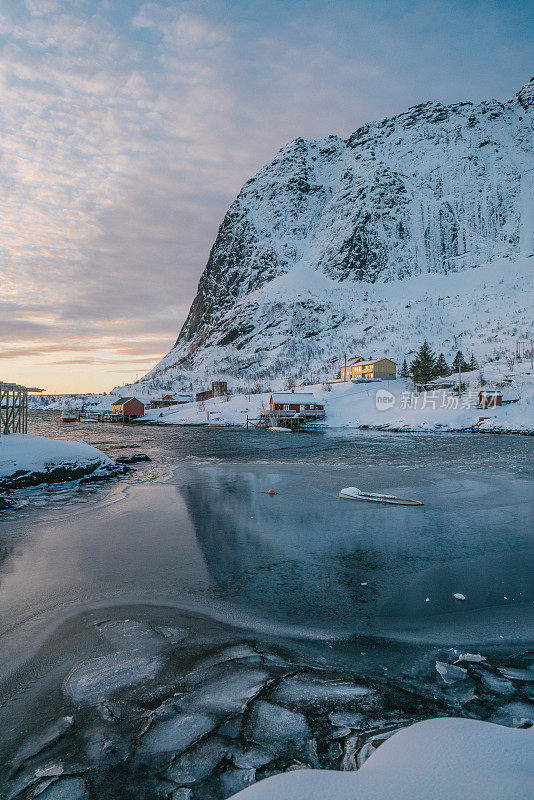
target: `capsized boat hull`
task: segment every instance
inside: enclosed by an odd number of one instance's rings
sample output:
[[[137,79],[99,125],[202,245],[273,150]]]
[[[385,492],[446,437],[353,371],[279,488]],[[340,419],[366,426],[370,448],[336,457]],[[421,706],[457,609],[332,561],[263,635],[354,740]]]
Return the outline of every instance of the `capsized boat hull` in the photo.
[[[348,487],[339,491],[339,497],[343,499],[389,504],[412,506],[421,506],[424,504],[420,501],[404,498],[400,498],[395,496],[382,494],[364,492],[354,487]]]
[[[61,422],[75,422],[77,421],[77,417],[73,416],[64,416],[62,415],[60,419],[61,419]]]

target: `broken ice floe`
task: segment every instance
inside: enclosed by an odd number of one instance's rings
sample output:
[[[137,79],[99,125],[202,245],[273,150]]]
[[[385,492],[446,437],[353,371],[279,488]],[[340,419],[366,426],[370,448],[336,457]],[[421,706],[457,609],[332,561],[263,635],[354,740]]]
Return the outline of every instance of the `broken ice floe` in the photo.
[[[143,755],[170,752],[181,753],[194,742],[215,728],[217,721],[216,717],[203,713],[191,713],[189,714],[178,714],[173,717],[156,722],[150,726],[142,738],[138,752]]]
[[[449,685],[460,680],[465,680],[468,676],[467,670],[463,668],[444,662],[436,661],[436,669],[445,683]]]
[[[358,704],[362,707],[369,707],[374,697],[375,693],[368,687],[341,680],[326,680],[308,676],[296,676],[288,678],[280,683],[278,687],[271,692],[270,699],[283,705],[288,705],[300,709],[304,709],[319,705],[325,707],[329,706]]]
[[[29,737],[19,748],[12,759],[14,763],[20,763],[36,755],[59,740],[74,724],[74,717],[69,715],[63,717],[49,725],[44,730]]]
[[[114,653],[82,662],[74,667],[65,680],[63,686],[64,692],[74,701],[82,704],[95,703],[108,697],[116,691],[154,678],[164,663],[160,657],[133,656],[124,651],[119,651]]]
[[[127,619],[125,620],[106,620],[95,623],[100,634],[107,640],[123,649],[150,651],[163,649],[169,645],[180,642],[187,636],[187,630],[165,626],[152,626],[146,623]]]
[[[270,702],[262,701],[257,701],[254,705],[247,722],[245,730],[245,738],[258,744],[280,744],[290,740],[307,739],[311,736],[311,731],[305,716]]]

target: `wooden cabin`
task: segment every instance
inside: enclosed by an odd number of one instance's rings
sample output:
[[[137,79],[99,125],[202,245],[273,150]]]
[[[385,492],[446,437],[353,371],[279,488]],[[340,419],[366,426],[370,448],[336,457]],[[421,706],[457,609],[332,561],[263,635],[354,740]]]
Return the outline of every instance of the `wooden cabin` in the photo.
[[[341,367],[341,379],[346,381],[371,380],[392,380],[396,379],[396,370],[397,364],[391,360],[386,358],[371,359],[365,360],[358,356],[347,360]]]
[[[325,417],[325,409],[323,404],[318,403],[312,393],[299,393],[291,391],[285,392],[273,393],[270,398],[269,405],[269,411],[278,417],[283,416],[299,415],[305,419],[320,419]]]
[[[115,401],[112,407],[113,413],[121,416],[126,421],[130,421],[131,419],[143,416],[145,412],[145,405],[135,397],[123,397]]]
[[[483,408],[487,408],[499,406],[502,406],[502,393],[500,390],[492,389],[484,389],[479,391],[478,397],[479,401],[479,405]]]

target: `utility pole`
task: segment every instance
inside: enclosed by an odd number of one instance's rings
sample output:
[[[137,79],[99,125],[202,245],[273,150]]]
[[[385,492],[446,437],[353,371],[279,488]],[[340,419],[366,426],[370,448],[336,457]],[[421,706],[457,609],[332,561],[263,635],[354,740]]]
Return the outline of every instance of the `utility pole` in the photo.
[[[458,360],[459,380],[458,393],[459,399],[461,396],[461,391],[462,393],[461,384],[461,364],[462,360],[460,357]]]
[[[346,374],[347,376],[347,354],[345,350],[345,360],[344,377],[345,382],[347,379]]]

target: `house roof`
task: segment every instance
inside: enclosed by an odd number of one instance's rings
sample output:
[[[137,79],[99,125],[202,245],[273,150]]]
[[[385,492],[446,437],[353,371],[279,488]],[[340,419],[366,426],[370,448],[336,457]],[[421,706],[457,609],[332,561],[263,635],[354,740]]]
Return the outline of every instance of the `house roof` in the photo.
[[[356,364],[363,366],[373,365],[384,360],[387,360],[396,365],[397,363],[385,356],[379,358],[364,360],[358,357],[352,358],[347,360],[347,366],[352,366]],[[346,363],[343,361],[342,366]]]
[[[137,398],[133,397],[129,396],[131,397],[123,397],[113,401],[113,405],[123,405],[129,401],[132,400],[137,400]],[[137,401],[140,402],[142,401]]]
[[[491,395],[501,395],[502,397],[502,391],[498,389],[493,389],[489,388],[491,389],[481,389],[478,394]]]
[[[314,395],[312,393],[290,392],[286,392],[282,393],[273,393],[272,396],[274,403],[293,404],[307,404],[311,403],[315,404],[317,402]]]

